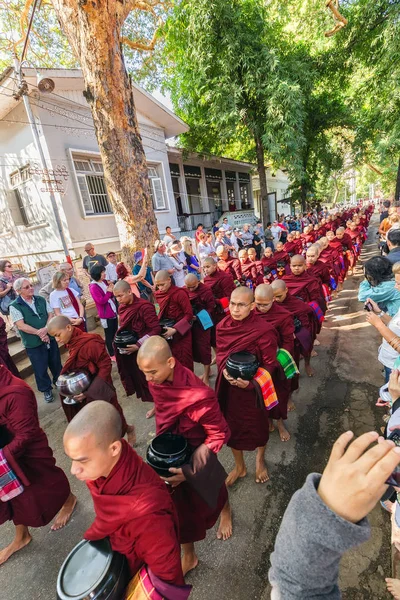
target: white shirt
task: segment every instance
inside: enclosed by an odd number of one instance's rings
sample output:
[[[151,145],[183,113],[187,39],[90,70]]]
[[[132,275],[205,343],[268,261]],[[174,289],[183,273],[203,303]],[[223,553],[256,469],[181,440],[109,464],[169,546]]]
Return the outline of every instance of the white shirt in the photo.
[[[167,246],[175,240],[176,238],[171,236],[171,235],[166,234],[163,238],[163,240],[162,240]]]
[[[108,281],[115,282],[118,280],[117,271],[116,272],[117,265],[110,262],[111,263],[108,263],[105,269],[106,273],[106,278]]]
[[[389,343],[384,339],[379,349],[378,360],[386,367],[393,369],[395,360],[399,357],[399,353],[391,347]],[[392,318],[387,326],[395,335],[400,336],[400,309]]]
[[[278,226],[272,226],[270,229],[271,232],[273,236],[274,240],[278,241],[279,239],[280,234],[282,231],[282,229]]]
[[[71,318],[79,318],[79,315],[73,306],[72,302],[67,290],[54,290],[50,295],[49,301],[54,313],[54,308],[60,309],[62,315]],[[79,294],[75,290],[71,289],[71,291],[75,297],[75,298],[79,298]]]
[[[175,271],[173,274],[173,278],[176,286],[179,287],[184,287],[185,285],[184,279],[185,279],[187,272],[185,268],[187,266],[186,263],[187,262],[183,263],[178,259],[173,256],[170,256],[170,258],[173,263],[174,269],[175,267]]]

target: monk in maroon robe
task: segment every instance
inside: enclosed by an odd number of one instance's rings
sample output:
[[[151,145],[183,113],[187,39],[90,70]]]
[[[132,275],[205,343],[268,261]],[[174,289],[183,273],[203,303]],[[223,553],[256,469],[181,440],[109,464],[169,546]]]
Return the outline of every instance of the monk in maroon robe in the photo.
[[[168,325],[163,335],[169,342],[173,356],[189,369],[194,370],[192,350],[192,337],[191,326],[193,319],[193,312],[189,297],[186,289],[177,287],[172,282],[171,277],[167,271],[162,270],[157,273],[155,277],[156,290],[155,295],[156,303],[160,304],[158,317],[162,325],[163,320],[167,319],[173,322],[172,326]]]
[[[225,369],[227,360],[232,353],[247,351],[256,356],[260,367],[268,371],[272,377],[278,366],[276,356],[278,344],[276,330],[254,313],[254,298],[252,290],[246,287],[235,289],[230,298],[230,314],[217,325],[217,358],[218,374],[216,384],[216,390],[220,405],[232,434],[228,444],[232,451],[235,461],[235,469],[227,476],[227,486],[233,485],[237,479],[246,476],[247,472],[242,451],[257,451],[256,460],[256,483],[265,483],[269,478],[265,460],[265,451],[269,436],[269,416],[264,404],[258,393],[260,388],[255,382],[232,378]]]
[[[5,321],[0,317],[0,364],[3,364],[11,373],[17,377],[20,377],[19,372],[13,361],[13,360],[9,353],[7,336],[6,325]]]
[[[175,597],[172,586],[180,586],[184,584],[178,539],[178,525],[176,513],[167,487],[150,466],[145,463],[121,436],[122,430],[120,415],[111,404],[101,401],[95,401],[84,407],[69,424],[64,435],[64,450],[72,461],[71,472],[80,481],[85,481],[93,498],[96,519],[84,535],[85,539],[92,541],[109,538],[112,549],[126,556],[132,577],[145,564],[152,574],[171,586],[169,597]]]
[[[339,281],[338,291],[342,290],[344,281],[346,276],[346,265],[345,260],[343,256],[343,248],[340,240],[336,238],[334,231],[327,231],[327,239],[329,244],[328,249],[330,253],[331,258],[334,262],[335,266],[335,269],[338,274],[338,283]]]
[[[242,285],[247,285],[247,287],[255,287],[257,283],[257,270],[256,263],[248,258],[248,251],[245,249],[241,249],[239,252],[239,260],[241,264],[242,275],[242,279],[241,281]]]
[[[121,350],[114,345],[115,353],[119,374],[127,396],[135,394],[137,398],[145,402],[153,402],[145,377],[137,365],[137,351],[145,340],[152,335],[159,335],[162,330],[153,304],[146,300],[139,298],[134,295],[128,282],[121,280],[115,284],[114,295],[118,302],[119,326],[118,333],[124,329],[136,333],[139,339],[137,343]],[[146,413],[146,419],[154,415],[154,407]]]
[[[277,276],[277,267],[276,262],[273,251],[270,247],[265,247],[264,255],[261,260],[261,265],[262,277],[258,277],[257,284],[267,283],[270,284]]]
[[[237,258],[230,256],[229,252],[225,246],[220,246],[216,249],[217,259],[217,265],[220,270],[231,274],[234,280],[241,281],[242,277],[242,272],[240,262]]]
[[[165,479],[173,489],[172,497],[178,513],[180,537],[183,551],[182,565],[184,575],[198,564],[194,543],[206,537],[206,531],[214,525],[221,513],[221,520],[217,535],[219,539],[228,539],[232,533],[232,523],[227,491],[225,483],[226,473],[217,458],[217,454],[228,439],[230,433],[226,422],[221,413],[214,390],[205,385],[198,377],[175,360],[168,346],[162,338],[152,338],[145,343],[139,352],[138,363],[148,379],[156,407],[157,434],[171,432],[184,436],[194,451],[189,463],[178,469],[171,468],[172,477]]]
[[[277,263],[284,263],[285,268],[290,262],[290,258],[287,252],[284,248],[284,244],[281,242],[277,242],[276,247],[274,254],[274,257]]]
[[[321,284],[327,286],[328,290],[331,288],[331,282],[330,277],[329,268],[327,264],[319,260],[320,248],[318,244],[314,244],[308,248],[306,254],[306,262],[307,272],[311,275],[320,280]]]
[[[290,264],[291,274],[283,277],[290,293],[308,303],[312,302],[316,302],[324,313],[325,313],[327,309],[322,288],[322,285],[318,279],[307,273],[306,268],[306,261],[304,257],[300,255],[296,255],[291,258]]]
[[[219,270],[216,263],[213,258],[209,257],[203,260],[204,284],[211,288],[215,301],[215,308],[212,317],[214,324],[214,326],[211,331],[211,344],[214,349],[216,345],[216,326],[226,315],[229,311],[228,305],[230,296],[232,292],[236,287],[232,275],[226,272]]]
[[[111,374],[112,364],[103,339],[100,335],[86,333],[73,326],[68,317],[60,315],[51,320],[48,325],[48,331],[58,342],[66,345],[69,355],[62,369],[61,374],[82,370],[88,371],[92,377],[91,383],[86,391],[74,397],[76,404],[65,404],[61,395],[62,407],[68,422],[87,404],[95,400],[100,399],[109,402],[114,405],[119,412],[123,423],[123,431],[127,436],[129,443],[134,444],[136,440],[134,427],[127,424],[114,387]]]
[[[188,274],[185,278],[185,284],[193,310],[194,315],[194,319],[192,327],[192,350],[194,362],[202,363],[204,367],[204,372],[202,380],[206,385],[209,385],[210,372],[212,359],[211,346],[211,328],[205,329],[195,314],[204,310],[211,316],[215,308],[215,302],[213,294],[210,288],[203,283],[202,284],[194,274]]]
[[[275,329],[278,337],[278,347],[286,350],[294,357],[294,322],[292,316],[289,312],[274,301],[274,293],[271,285],[264,284],[257,287],[255,291],[255,298],[256,314]],[[283,422],[287,419],[288,407],[292,390],[291,381],[287,379],[281,369],[275,371],[274,384],[278,396],[279,404],[270,411],[270,432],[274,430],[273,419],[277,419],[277,425],[281,441],[289,441],[290,435]]]
[[[295,335],[294,359],[299,367],[300,354],[303,356],[305,363],[305,369],[308,376],[311,377],[315,374],[310,364],[313,345],[316,334],[316,319],[313,309],[305,302],[289,293],[289,291],[284,280],[276,280],[272,285],[275,301],[291,313],[294,319]],[[296,384],[292,386],[292,391],[298,388],[298,380],[294,378],[292,381]]]
[[[35,394],[27,384],[12,374],[4,366],[0,364],[0,446],[3,456],[8,465],[24,488],[22,493],[5,502],[0,501],[0,525],[9,520],[13,521],[16,531],[14,540],[6,547],[0,551],[0,565],[6,561],[10,556],[30,543],[32,539],[27,527],[41,527],[46,525],[57,515],[51,529],[57,530],[63,527],[69,520],[76,503],[76,498],[71,493],[68,481],[62,470],[57,466],[46,436],[39,423]]]
[[[295,240],[295,236],[294,233],[289,233],[287,237],[287,240],[283,247],[284,251],[289,255],[289,260],[293,255],[298,254],[298,244]]]
[[[261,260],[257,260],[257,254],[255,248],[248,248],[247,250],[249,259],[255,266],[257,274],[257,285],[263,283],[264,273],[263,266]]]

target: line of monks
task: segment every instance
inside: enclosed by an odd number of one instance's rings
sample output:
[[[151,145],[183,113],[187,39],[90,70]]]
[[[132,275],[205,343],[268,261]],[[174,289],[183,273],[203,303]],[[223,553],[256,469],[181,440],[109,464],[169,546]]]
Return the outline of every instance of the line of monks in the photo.
[[[220,519],[216,537],[224,541],[232,536],[232,520],[227,489],[247,474],[243,451],[255,451],[255,481],[261,485],[269,479],[265,456],[270,433],[277,427],[281,442],[291,439],[286,424],[289,411],[294,409],[292,395],[299,387],[298,365],[303,357],[306,374],[311,377],[313,348],[329,302],[357,262],[373,210],[372,206],[362,210],[356,209],[309,227],[300,236],[289,235],[285,245],[278,245],[274,253],[268,248],[259,262],[253,249],[241,250],[237,259],[220,248],[217,262],[211,257],[203,261],[204,282],[189,274],[182,289],[175,286],[167,271],[159,271],[155,276],[157,310],[151,302],[136,297],[126,281],[118,281],[113,291],[119,305],[119,330],[135,331],[139,341],[120,354],[116,347],[117,366],[126,394],[153,405],[147,416],[155,415],[157,435],[167,431],[184,435],[193,450],[190,463],[179,469],[171,469],[172,476],[165,482],[134,452],[135,428],[126,421],[111,378],[112,365],[102,337],[76,329],[65,316],[54,317],[48,325],[48,333],[67,346],[69,354],[63,368],[64,373],[85,368],[93,377],[86,392],[76,397],[78,404],[62,404],[68,425],[64,435],[64,449],[72,462],[71,473],[87,484],[94,502],[95,520],[83,536],[90,541],[108,536],[113,549],[126,555],[133,576],[143,564],[168,587],[171,598],[189,588],[183,584],[186,573],[198,565],[195,543],[205,538],[207,531]],[[0,502],[0,524],[12,519],[17,530],[13,542],[0,552],[0,564],[32,540],[28,528],[46,525],[55,517],[54,530],[68,522],[76,503],[64,473],[57,467],[45,435],[39,424],[35,397],[29,386],[0,366],[0,454],[23,485],[25,491],[5,502]],[[256,356],[260,372],[252,381],[231,378],[226,367],[230,354],[246,351]],[[231,448],[236,465],[228,475],[216,456],[225,443]],[[217,370],[215,390],[208,386],[214,362]],[[194,362],[204,365],[202,379],[194,375]],[[202,310],[211,317],[214,327],[204,327]],[[279,351],[284,350],[289,363],[280,361]],[[278,399],[268,406],[270,397]],[[293,368],[288,379],[288,365]]]

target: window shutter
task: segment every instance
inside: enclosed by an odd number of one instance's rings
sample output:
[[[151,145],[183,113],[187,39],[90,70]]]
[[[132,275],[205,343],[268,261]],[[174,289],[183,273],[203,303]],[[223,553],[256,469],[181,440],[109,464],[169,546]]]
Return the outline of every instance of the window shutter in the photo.
[[[162,182],[161,178],[151,178],[150,181],[151,181],[153,200],[155,210],[165,210],[166,208],[164,193],[162,186]]]
[[[27,225],[25,214],[21,211],[22,201],[19,189],[15,189],[7,192],[7,201],[8,205],[11,215],[13,221],[16,226],[23,225]]]
[[[86,176],[84,175],[77,174],[77,178],[81,197],[85,212],[85,214],[93,214],[94,212],[92,203],[91,199],[86,180]]]

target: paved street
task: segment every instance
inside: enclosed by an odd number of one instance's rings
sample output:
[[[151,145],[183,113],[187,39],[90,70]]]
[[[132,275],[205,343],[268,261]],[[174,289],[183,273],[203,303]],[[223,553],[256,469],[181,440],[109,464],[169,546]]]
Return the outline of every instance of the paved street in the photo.
[[[351,428],[358,434],[381,427],[382,409],[376,409],[377,388],[383,381],[376,356],[378,341],[375,330],[365,324],[365,314],[357,300],[357,287],[362,278],[362,268],[358,267],[357,274],[347,282],[339,299],[332,303],[320,340],[321,345],[316,348],[319,356],[314,361],[316,376],[310,380],[302,374],[300,392],[295,395],[297,410],[290,414],[288,426],[293,435],[289,443],[280,443],[278,433],[272,433],[266,454],[272,480],[265,485],[256,485],[254,478],[254,455],[247,452],[248,476],[233,488],[231,496],[234,518],[234,535],[228,542],[219,542],[214,531],[210,531],[206,540],[198,545],[200,565],[187,579],[194,587],[192,600],[222,599],[265,600],[270,597],[267,579],[269,557],[283,513],[292,494],[300,486],[309,472],[320,471],[325,463],[332,443],[340,433]],[[78,542],[93,516],[91,501],[84,485],[70,477],[72,488],[79,502],[72,520],[64,530],[53,534],[48,527],[33,532],[33,542],[0,568],[0,600],[53,600],[58,569],[69,550]],[[370,543],[344,557],[341,573],[341,585],[344,600],[387,598],[383,577],[390,574],[390,537],[389,516],[377,507],[371,516],[372,536]],[[41,422],[48,436],[59,465],[68,471],[69,463],[62,450],[62,435],[65,428],[65,419],[59,404],[45,406],[40,397],[39,404]],[[138,434],[138,452],[143,456],[149,439],[154,432],[154,421],[145,420],[146,406],[125,397],[114,366],[119,396],[129,422],[135,422]],[[370,227],[370,241],[363,251],[363,260],[376,253],[375,228]],[[1,527],[1,546],[9,542],[13,533],[11,524]],[[225,448],[221,454],[222,461],[228,470],[232,465],[230,451]]]

